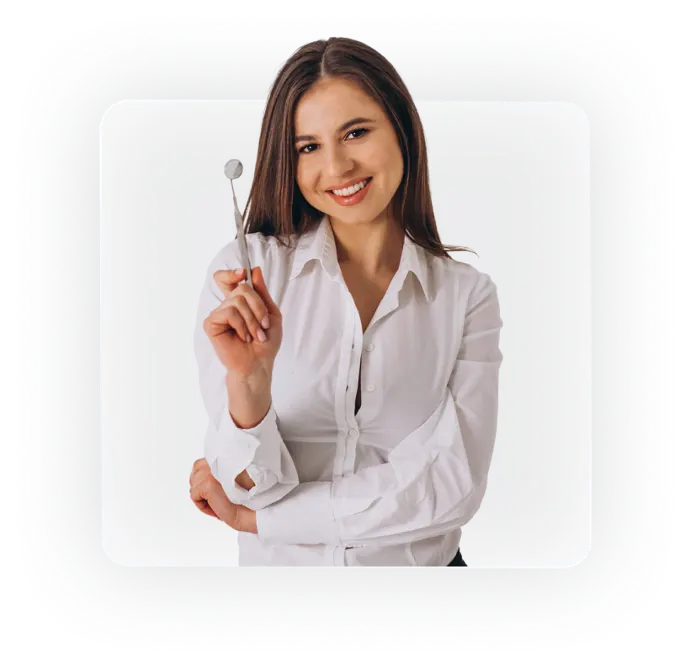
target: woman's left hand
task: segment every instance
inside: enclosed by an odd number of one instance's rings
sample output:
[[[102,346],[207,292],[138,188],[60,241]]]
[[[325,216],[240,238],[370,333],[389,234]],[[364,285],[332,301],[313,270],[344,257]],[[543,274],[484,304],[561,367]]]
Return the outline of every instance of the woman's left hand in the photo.
[[[256,532],[255,512],[245,506],[234,504],[229,500],[222,487],[212,474],[205,458],[201,458],[194,462],[189,480],[190,484],[190,496],[195,505],[206,514],[217,518],[235,530],[243,532]]]

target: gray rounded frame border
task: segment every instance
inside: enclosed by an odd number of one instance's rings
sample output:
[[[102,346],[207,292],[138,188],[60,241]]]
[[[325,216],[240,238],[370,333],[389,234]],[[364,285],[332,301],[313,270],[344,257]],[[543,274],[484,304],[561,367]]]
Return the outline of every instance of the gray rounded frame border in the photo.
[[[172,27],[107,36],[74,54],[53,72],[36,104],[27,142],[25,189],[25,440],[26,508],[35,567],[54,603],[83,622],[116,635],[168,640],[374,640],[517,641],[591,631],[627,611],[646,584],[660,553],[666,468],[664,414],[666,369],[664,358],[664,144],[655,107],[641,75],[610,49],[577,35],[515,28],[396,27]],[[262,570],[186,568],[124,568],[113,564],[102,552],[100,536],[99,291],[99,126],[102,113],[116,101],[129,98],[261,98],[274,67],[301,42],[333,33],[363,38],[388,56],[405,75],[417,99],[569,100],[583,109],[590,120],[592,196],[593,440],[593,546],[586,560],[569,570]]]

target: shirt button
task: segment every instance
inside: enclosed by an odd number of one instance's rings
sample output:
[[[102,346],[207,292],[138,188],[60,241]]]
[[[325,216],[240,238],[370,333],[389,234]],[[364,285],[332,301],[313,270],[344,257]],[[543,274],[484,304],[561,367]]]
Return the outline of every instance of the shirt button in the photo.
[[[375,390],[375,385],[371,384],[366,387],[367,391],[372,392]]]
[[[371,352],[374,348],[375,347],[374,344],[370,343],[368,344],[367,344],[365,349],[366,349],[367,352]]]
[[[350,434],[348,435],[354,436],[358,433],[357,429],[354,428],[350,428],[348,432]]]

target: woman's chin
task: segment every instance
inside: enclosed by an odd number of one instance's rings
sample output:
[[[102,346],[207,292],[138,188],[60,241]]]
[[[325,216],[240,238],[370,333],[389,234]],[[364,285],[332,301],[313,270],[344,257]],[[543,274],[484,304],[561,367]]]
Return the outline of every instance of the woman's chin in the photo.
[[[382,209],[370,205],[368,206],[336,207],[330,206],[324,208],[324,212],[331,220],[343,225],[355,225],[368,224],[377,221],[385,211],[385,207]]]

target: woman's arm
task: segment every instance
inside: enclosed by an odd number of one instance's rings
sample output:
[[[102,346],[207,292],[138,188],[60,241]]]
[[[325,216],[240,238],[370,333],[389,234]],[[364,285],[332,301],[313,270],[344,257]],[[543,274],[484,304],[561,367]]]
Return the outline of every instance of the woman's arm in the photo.
[[[502,324],[495,285],[486,274],[479,274],[465,317],[462,342],[456,363],[443,399],[429,419],[392,450],[386,463],[375,465],[341,479],[303,483],[278,502],[257,511],[256,520],[259,535],[265,543],[318,544],[357,546],[400,544],[445,533],[468,522],[479,508],[485,492],[496,433],[498,402],[498,378],[502,357],[499,347],[499,334]]]
[[[226,387],[229,399],[228,409],[233,420],[240,429],[250,429],[255,427],[264,420],[267,415],[272,403],[270,390],[271,386],[270,380],[262,384],[249,382],[241,379],[228,376],[226,380]],[[245,468],[235,479],[236,483],[245,490],[249,490],[254,487],[255,483]]]
[[[202,399],[209,418],[204,444],[204,454],[214,477],[218,480],[230,501],[257,510],[283,497],[299,483],[296,467],[278,430],[277,419],[270,400],[270,377],[238,378],[232,375],[220,361],[203,327],[204,319],[225,299],[213,276],[216,270],[234,268],[240,265],[236,245],[235,241],[220,251],[208,267],[200,297],[194,334],[194,351],[197,362]],[[266,258],[256,256],[256,250],[252,255],[252,265],[264,267]]]

